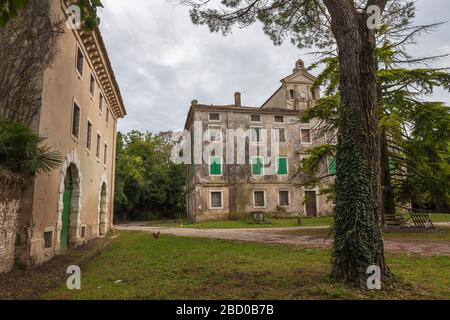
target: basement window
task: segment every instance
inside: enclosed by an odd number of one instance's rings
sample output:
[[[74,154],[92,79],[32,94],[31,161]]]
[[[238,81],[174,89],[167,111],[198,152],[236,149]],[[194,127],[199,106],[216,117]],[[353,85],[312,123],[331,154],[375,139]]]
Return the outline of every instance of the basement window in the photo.
[[[47,249],[52,248],[53,238],[53,231],[47,231],[45,232],[44,233],[44,248]]]
[[[212,191],[210,194],[210,205],[211,209],[223,209],[223,192],[221,191]]]

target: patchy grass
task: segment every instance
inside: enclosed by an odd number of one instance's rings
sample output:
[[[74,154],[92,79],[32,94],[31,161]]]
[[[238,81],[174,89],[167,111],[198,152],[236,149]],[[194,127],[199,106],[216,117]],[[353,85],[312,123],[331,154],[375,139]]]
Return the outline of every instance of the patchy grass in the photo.
[[[427,241],[450,241],[450,228],[438,228],[431,230],[417,231],[417,229],[408,230],[408,229],[396,231],[384,231],[384,239],[389,240],[403,240],[408,241],[412,240]],[[327,238],[333,236],[332,230],[328,228],[324,229],[309,229],[290,231],[289,233],[294,235],[309,236],[321,238]]]
[[[433,222],[450,222],[450,214],[446,214],[434,213],[429,215],[431,216],[430,217]]]
[[[82,271],[82,291],[69,291],[63,286],[46,295],[46,299],[252,299],[446,299],[450,299],[450,274],[450,257],[425,258],[402,255],[388,255],[388,261],[391,269],[400,280],[397,287],[377,292],[365,292],[332,283],[328,276],[330,269],[330,256],[328,250],[306,249],[289,246],[245,243],[220,240],[164,236],[156,242],[150,234],[134,232],[121,232],[111,246],[87,265]]]
[[[206,229],[221,229],[244,228],[279,228],[288,227],[311,226],[330,226],[333,221],[333,217],[319,217],[315,218],[301,218],[301,225],[298,224],[297,218],[275,219],[270,219],[264,223],[260,224],[252,223],[244,220],[234,221],[208,221],[197,223],[192,223],[184,219],[178,220],[149,222],[146,226],[155,227],[189,228]]]

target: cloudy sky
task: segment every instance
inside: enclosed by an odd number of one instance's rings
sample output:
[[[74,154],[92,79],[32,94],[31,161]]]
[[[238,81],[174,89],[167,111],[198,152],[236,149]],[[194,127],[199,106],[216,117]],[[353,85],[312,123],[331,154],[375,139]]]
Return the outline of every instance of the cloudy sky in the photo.
[[[276,48],[262,31],[260,25],[256,24],[247,29],[236,29],[232,35],[224,37],[220,34],[210,34],[207,27],[197,27],[192,24],[186,7],[176,5],[171,0],[103,0],[105,7],[100,14],[102,19],[101,28],[129,115],[120,122],[119,129],[123,131],[138,130],[156,132],[183,128],[191,100],[197,100],[201,103],[228,104],[233,102],[234,92],[239,91],[243,94],[243,104],[247,106],[260,106],[280,85],[279,80],[290,73],[296,60],[301,57],[308,65],[315,59],[305,51],[301,51],[288,43]],[[450,23],[440,28],[438,32],[420,37],[420,43],[410,52],[415,55],[439,54],[450,53]],[[417,23],[429,23],[449,20],[450,0],[417,0]],[[450,94],[440,91],[435,94],[434,99],[450,103]],[[450,66],[450,58],[440,61],[439,66]]]

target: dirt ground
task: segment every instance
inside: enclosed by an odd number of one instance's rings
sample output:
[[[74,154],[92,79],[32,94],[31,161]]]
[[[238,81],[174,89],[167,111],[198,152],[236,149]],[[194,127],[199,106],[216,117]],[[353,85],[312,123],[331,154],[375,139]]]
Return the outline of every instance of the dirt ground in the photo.
[[[214,238],[219,239],[278,244],[295,245],[311,248],[329,248],[332,244],[332,240],[308,236],[292,235],[292,231],[304,229],[304,227],[286,228],[278,229],[274,228],[256,229],[208,229],[176,228],[162,228],[146,227],[138,224],[116,225],[117,230],[140,231],[154,233],[168,234],[177,236],[196,237]],[[434,256],[439,255],[450,256],[450,242],[440,241],[429,242],[416,240],[412,241],[394,240],[385,240],[385,250],[389,252],[395,252],[425,256]],[[312,229],[313,227],[306,227]],[[318,228],[324,227],[314,227]]]
[[[68,251],[66,254],[57,256],[48,262],[41,266],[26,270],[15,270],[7,274],[0,275],[0,300],[33,300],[41,298],[44,294],[56,288],[65,282],[69,275],[65,272],[70,265],[77,265],[81,267],[87,263],[93,258],[99,255],[107,247],[110,242],[111,238],[100,238],[91,241],[85,245]]]

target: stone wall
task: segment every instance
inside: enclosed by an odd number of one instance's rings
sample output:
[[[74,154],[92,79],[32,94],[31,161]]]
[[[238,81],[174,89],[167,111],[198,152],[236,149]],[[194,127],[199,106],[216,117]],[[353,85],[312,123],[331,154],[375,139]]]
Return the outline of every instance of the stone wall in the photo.
[[[22,189],[21,190],[22,179],[10,173],[0,169],[0,273],[8,272],[12,270],[14,264],[15,254],[15,245],[18,228],[18,224]]]

